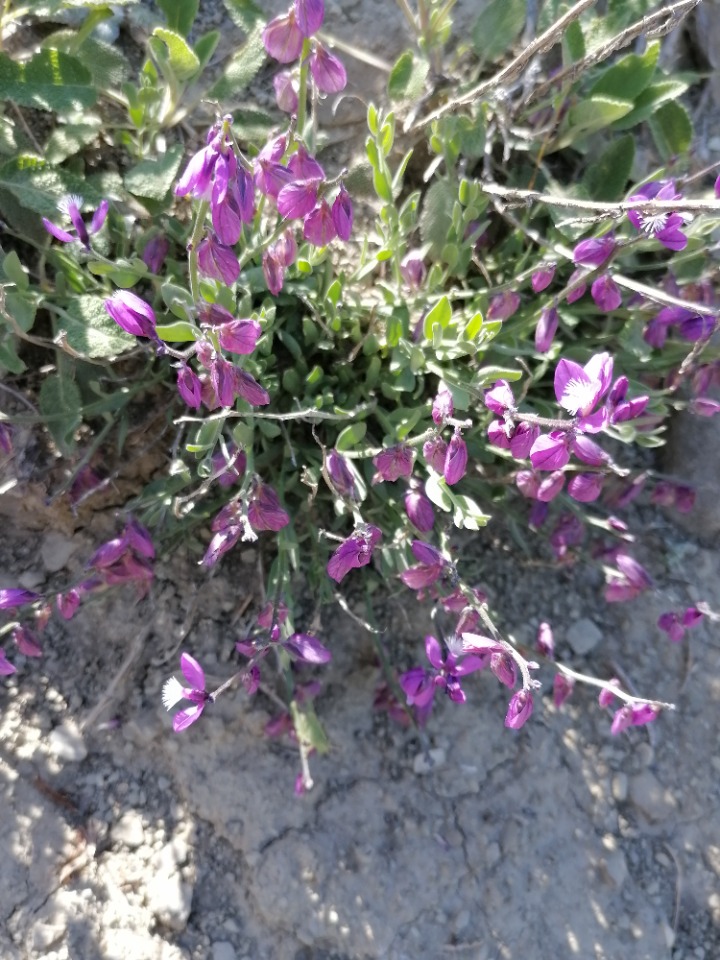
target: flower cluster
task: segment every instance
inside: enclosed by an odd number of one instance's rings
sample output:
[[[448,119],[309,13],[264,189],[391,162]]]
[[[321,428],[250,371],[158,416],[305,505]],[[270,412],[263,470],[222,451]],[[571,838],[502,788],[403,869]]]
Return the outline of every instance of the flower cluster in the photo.
[[[325,10],[324,0],[295,0],[286,14],[278,16],[267,24],[263,33],[263,40],[267,53],[280,63],[288,64],[306,56],[312,81],[320,94],[338,93],[347,85],[347,74],[341,61],[331,53],[323,43],[315,36],[322,26]],[[283,71],[274,82],[279,107],[287,113],[296,113],[298,106],[298,90],[295,78],[291,72]]]

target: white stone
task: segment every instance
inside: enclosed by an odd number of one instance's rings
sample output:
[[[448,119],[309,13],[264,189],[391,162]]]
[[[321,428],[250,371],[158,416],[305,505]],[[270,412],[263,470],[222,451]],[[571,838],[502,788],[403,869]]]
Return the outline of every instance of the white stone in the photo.
[[[131,849],[136,849],[143,845],[145,838],[143,825],[141,816],[134,810],[129,810],[121,816],[119,820],[112,825],[111,832],[111,837],[113,842],[121,844]]]
[[[576,655],[585,655],[591,652],[599,643],[603,637],[602,633],[595,623],[587,618],[582,618],[571,625],[568,629],[566,635],[567,640]]]
[[[40,550],[42,561],[47,572],[54,573],[64,569],[70,558],[77,549],[77,544],[71,539],[56,531],[51,531],[44,537]]]
[[[66,720],[51,732],[48,739],[48,746],[51,754],[58,759],[70,762],[80,762],[87,757],[87,750],[80,730],[72,720]]]

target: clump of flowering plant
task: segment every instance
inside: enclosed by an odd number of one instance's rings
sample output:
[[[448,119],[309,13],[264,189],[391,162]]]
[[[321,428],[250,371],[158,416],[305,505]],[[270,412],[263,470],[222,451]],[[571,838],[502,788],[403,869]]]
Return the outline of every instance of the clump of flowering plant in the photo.
[[[107,198],[98,199],[89,225],[77,196],[63,204],[70,226],[44,218],[52,263],[67,274],[57,288],[85,293],[56,307],[61,319],[90,316],[112,344],[144,364],[144,377],[160,390],[175,433],[167,479],[153,481],[132,505],[136,518],[92,555],[84,578],[53,595],[58,616],[70,621],[93,592],[130,583],[141,600],[153,587],[155,554],[190,534],[201,578],[248,541],[261,548],[262,601],[232,648],[238,668],[213,690],[192,651],[180,656],[181,675],[166,682],[162,702],[169,709],[186,701],[172,719],[175,732],[212,722],[211,704],[230,689],[282,701],[276,730],[291,733],[300,755],[299,794],[313,785],[308,758],[328,747],[313,704],[332,652],[317,623],[303,624],[302,591],[322,605],[347,604],[344,593],[370,584],[395,585],[410,603],[425,599],[454,624],[451,632],[426,635],[424,658],[405,651],[394,665],[377,633],[378,660],[384,666],[375,703],[401,722],[425,725],[441,691],[455,707],[470,701],[478,684],[495,681],[508,689],[504,726],[519,732],[543,706],[540,666],[552,672],[552,702],[557,710],[584,684],[601,688],[600,706],[613,706],[612,734],[655,721],[670,706],[558,660],[551,628],[545,621],[532,652],[502,633],[481,587],[467,579],[461,537],[480,536],[493,512],[507,512],[546,558],[567,568],[584,552],[604,564],[607,602],[626,602],[658,588],[662,575],[635,557],[637,539],[621,511],[637,497],[685,512],[692,507],[693,489],[653,467],[638,470],[630,448],[662,445],[665,420],[678,409],[709,418],[719,411],[720,357],[713,341],[720,304],[704,272],[693,276],[679,252],[702,256],[703,238],[719,219],[720,203],[710,196],[711,171],[696,170],[676,131],[685,129],[670,105],[650,98],[660,46],[576,72],[573,64],[546,78],[530,70],[514,96],[501,69],[484,78],[473,96],[433,95],[433,110],[412,82],[441,74],[451,5],[429,0],[432,16],[408,15],[422,41],[411,80],[402,59],[391,73],[387,89],[397,108],[369,106],[363,163],[344,170],[323,147],[321,100],[344,92],[349,74],[324,34],[324,0],[294,0],[285,11],[250,33],[269,57],[278,114],[262,136],[251,135],[244,113],[198,118],[195,144],[175,147],[156,222],[134,225],[116,242],[121,217]],[[33,632],[51,614],[49,599],[19,589],[1,591],[16,651],[31,658],[41,650]],[[612,124],[636,122],[650,111],[657,151],[646,179],[634,184],[634,142]],[[128,105],[139,137],[174,118],[148,95]],[[399,126],[421,132],[430,162],[419,178],[395,143]],[[151,47],[170,80],[172,109],[198,55],[188,46],[185,69],[155,43]],[[699,607],[663,613],[657,626],[677,643],[700,621]],[[34,295],[21,266],[4,259],[19,317]],[[579,4],[551,26],[548,43],[559,40],[570,22],[590,38],[593,26]],[[372,182],[375,220],[356,223],[355,199]],[[556,170],[584,159],[573,194],[556,186]],[[77,410],[53,435],[70,449],[79,420]],[[83,498],[96,488],[83,465],[71,487]],[[53,397],[74,393],[52,381],[43,408],[54,425]],[[101,402],[102,413],[122,408],[124,393]],[[634,70],[636,95],[624,94],[625,80]],[[0,446],[12,456],[11,436],[1,433]],[[16,669],[3,652],[0,673]],[[528,160],[534,165],[533,189],[527,189]],[[514,211],[532,204],[532,219]],[[651,21],[658,36],[666,21]]]

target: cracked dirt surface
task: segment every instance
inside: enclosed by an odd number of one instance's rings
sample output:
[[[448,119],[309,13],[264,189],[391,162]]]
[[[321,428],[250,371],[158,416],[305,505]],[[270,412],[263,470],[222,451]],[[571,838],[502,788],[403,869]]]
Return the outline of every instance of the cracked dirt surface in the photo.
[[[364,958],[629,958],[647,960],[719,955],[718,758],[712,754],[718,733],[717,627],[705,624],[683,645],[671,645],[654,625],[659,611],[681,597],[720,606],[720,558],[681,534],[659,513],[644,517],[659,592],[615,608],[602,604],[599,573],[589,566],[561,572],[533,564],[488,529],[466,551],[506,630],[527,642],[544,616],[555,624],[559,655],[576,664],[563,629],[588,616],[604,635],[586,663],[601,675],[620,667],[639,691],[677,702],[678,710],[654,724],[614,739],[591,691],[578,691],[560,713],[550,705],[550,674],[531,722],[517,734],[502,728],[507,695],[491,676],[477,675],[462,708],[443,698],[432,716],[425,741],[371,709],[378,677],[368,635],[345,615],[329,615],[322,636],[335,653],[316,707],[330,735],[331,753],[312,760],[315,789],[301,798],[292,793],[298,758],[293,744],[266,740],[261,731],[276,707],[263,696],[226,695],[183,736],[173,736],[158,692],[175,667],[177,636],[193,606],[191,648],[213,679],[229,675],[239,627],[232,625],[255,569],[255,556],[234,557],[193,595],[194,564],[182,554],[161,565],[153,597],[137,607],[118,593],[82,610],[70,624],[50,623],[43,660],[25,661],[3,690],[1,779],[4,802],[2,848],[8,852],[0,879],[0,955],[11,960],[131,960]],[[3,585],[19,573],[47,589],[79,571],[87,538],[57,574],[42,568],[43,534],[4,539]],[[419,661],[428,610],[395,593],[381,611],[381,623],[400,658]],[[80,732],[127,653],[128,644],[151,620],[149,637],[93,725]]]

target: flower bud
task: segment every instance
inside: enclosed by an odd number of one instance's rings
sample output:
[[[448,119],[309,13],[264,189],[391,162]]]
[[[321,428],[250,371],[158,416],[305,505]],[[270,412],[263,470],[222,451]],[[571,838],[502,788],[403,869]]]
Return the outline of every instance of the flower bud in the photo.
[[[556,267],[555,262],[542,266],[532,274],[531,281],[532,288],[535,293],[539,293],[548,287],[554,278]]]
[[[407,515],[411,522],[420,532],[426,533],[433,529],[435,519],[432,505],[429,499],[421,492],[417,490],[410,490],[405,496],[404,502]]]
[[[445,480],[449,485],[453,485],[461,480],[464,476],[466,472],[468,459],[467,446],[461,435],[460,431],[457,427],[448,445],[443,468],[443,473]]]

